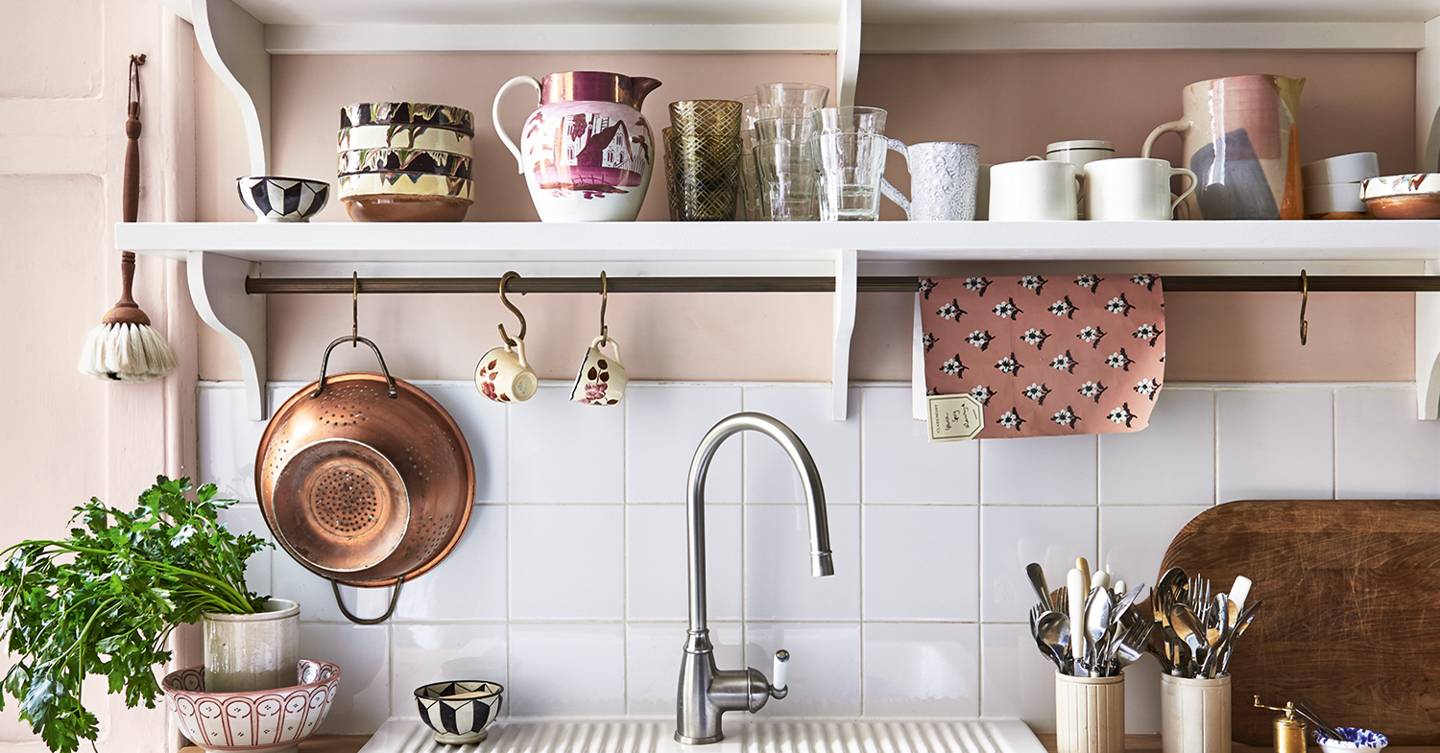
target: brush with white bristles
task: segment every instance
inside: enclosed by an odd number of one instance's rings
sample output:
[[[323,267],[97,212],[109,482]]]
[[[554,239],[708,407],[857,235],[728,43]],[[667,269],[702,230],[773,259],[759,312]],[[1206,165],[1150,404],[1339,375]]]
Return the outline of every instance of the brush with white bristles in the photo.
[[[135,254],[126,250],[121,256],[122,291],[119,301],[104,315],[100,325],[91,330],[86,338],[78,365],[82,373],[110,380],[129,382],[146,382],[165,377],[175,368],[176,362],[172,351],[164,336],[152,327],[149,318],[133,299],[133,281],[135,269]],[[137,68],[145,62],[144,54],[130,56],[130,84],[126,126],[127,143],[123,179],[123,218],[125,222],[135,222],[138,214],[139,183],[140,89]]]

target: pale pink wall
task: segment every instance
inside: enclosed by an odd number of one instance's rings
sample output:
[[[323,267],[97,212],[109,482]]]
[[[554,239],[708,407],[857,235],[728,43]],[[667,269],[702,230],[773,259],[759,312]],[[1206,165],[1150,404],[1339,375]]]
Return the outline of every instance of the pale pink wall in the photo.
[[[1379,151],[1384,169],[1407,170],[1412,160],[1414,58],[1411,54],[1183,53],[863,56],[857,102],[890,108],[890,133],[904,140],[955,139],[979,142],[986,162],[1024,157],[1057,138],[1107,138],[1134,154],[1152,125],[1178,116],[1179,89],[1192,80],[1241,72],[1273,72],[1310,77],[1302,101],[1303,157],[1365,149]],[[706,56],[702,55],[461,55],[275,57],[273,69],[273,172],[331,178],[338,105],[355,99],[406,98],[461,104],[477,114],[476,173],[485,176],[469,220],[535,218],[522,180],[490,127],[488,113],[494,90],[511,75],[584,67],[653,75],[664,81],[645,108],[656,128],[668,122],[663,107],[674,98],[736,96],[752,82],[777,79],[833,81],[833,57],[813,55]],[[1187,295],[1172,297],[1170,378],[1223,381],[1350,380],[1408,379],[1412,376],[1413,298],[1405,295],[1313,297],[1311,306],[1312,344],[1301,350],[1296,341],[1294,295]],[[626,295],[611,300],[612,332],[621,338],[632,375],[640,378],[827,380],[831,322],[828,295]],[[362,326],[384,346],[397,372],[411,378],[466,378],[506,314],[492,295],[371,298],[362,302]],[[270,304],[272,378],[311,380],[322,345],[348,326],[346,301],[334,296],[276,296]],[[202,69],[196,98],[216,106],[200,114],[198,207],[203,219],[245,219],[230,182],[245,169],[233,109]],[[909,374],[910,298],[902,294],[861,295],[852,368],[856,379],[907,379]],[[529,296],[521,303],[532,323],[531,356],[544,377],[568,378],[596,322],[593,296]],[[225,345],[207,333],[201,338],[201,377],[234,378],[239,374]],[[664,214],[662,184],[654,180],[641,217],[660,220]],[[518,93],[506,104],[506,122],[514,129],[530,108]],[[321,219],[345,221],[339,205],[326,209]],[[1179,145],[1167,139],[1160,155],[1175,158]],[[891,160],[890,176],[905,185],[899,161]],[[367,366],[359,357],[345,366]]]

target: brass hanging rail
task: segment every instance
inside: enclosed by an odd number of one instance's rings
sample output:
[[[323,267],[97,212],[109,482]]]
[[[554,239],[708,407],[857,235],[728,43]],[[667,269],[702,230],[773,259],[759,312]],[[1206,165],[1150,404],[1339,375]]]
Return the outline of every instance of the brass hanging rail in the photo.
[[[729,293],[834,292],[835,278],[826,276],[773,276],[763,277],[678,276],[672,277],[608,277],[609,293]],[[1302,292],[1301,275],[1217,275],[1213,276],[1161,275],[1166,292]],[[499,277],[442,277],[366,278],[358,278],[358,292],[367,294],[468,293],[496,293]],[[1440,276],[1412,275],[1308,275],[1309,292],[1440,292]],[[246,279],[246,292],[252,294],[351,294],[355,288],[351,278],[270,278],[250,277]],[[527,277],[512,280],[506,290],[517,293],[600,293],[600,277]],[[858,278],[858,292],[915,292],[916,276],[862,276]]]

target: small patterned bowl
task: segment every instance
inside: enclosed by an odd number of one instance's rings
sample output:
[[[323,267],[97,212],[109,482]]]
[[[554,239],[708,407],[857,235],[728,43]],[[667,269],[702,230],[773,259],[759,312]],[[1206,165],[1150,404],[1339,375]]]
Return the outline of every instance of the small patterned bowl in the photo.
[[[1346,739],[1338,740],[1328,737],[1317,730],[1313,731],[1312,735],[1316,741],[1326,753],[1378,753],[1388,746],[1388,739],[1384,734],[1368,729],[1353,727],[1338,727],[1334,730],[1338,732]]]
[[[323,208],[328,200],[330,186],[327,182],[301,178],[274,176],[245,176],[236,179],[237,191],[242,204],[255,213],[259,222],[305,222]]]
[[[333,663],[303,659],[297,663],[297,684],[291,687],[268,690],[232,692],[205,692],[203,667],[193,667],[169,674],[161,681],[167,703],[180,730],[190,741],[207,751],[274,753],[296,750],[299,742],[311,736],[325,719],[334,701],[341,673],[340,668]]]
[[[488,727],[494,722],[502,707],[504,687],[498,683],[480,680],[476,681],[457,680],[432,683],[414,690],[421,720],[433,731],[434,741],[443,744],[463,744],[480,742],[486,738]]]

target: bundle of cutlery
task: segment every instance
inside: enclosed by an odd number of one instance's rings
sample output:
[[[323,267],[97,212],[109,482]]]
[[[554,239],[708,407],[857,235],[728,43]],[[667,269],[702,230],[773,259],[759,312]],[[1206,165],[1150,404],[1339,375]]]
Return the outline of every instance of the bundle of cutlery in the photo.
[[[1163,574],[1153,593],[1153,623],[1159,628],[1150,647],[1167,673],[1186,678],[1213,678],[1226,676],[1235,642],[1251,625],[1261,600],[1247,600],[1253,583],[1244,576],[1237,576],[1228,593],[1214,592],[1210,581],[1200,576],[1188,576],[1181,568],[1171,568]]]
[[[1088,561],[1082,556],[1067,574],[1066,587],[1052,596],[1040,564],[1032,563],[1027,566],[1027,574],[1039,600],[1029,613],[1030,630],[1042,654],[1054,663],[1060,673],[1073,676],[1106,677],[1119,675],[1123,669],[1141,658],[1153,627],[1153,622],[1136,608],[1146,589],[1143,583],[1128,591],[1124,580],[1112,580],[1108,572],[1101,570],[1091,573]]]

